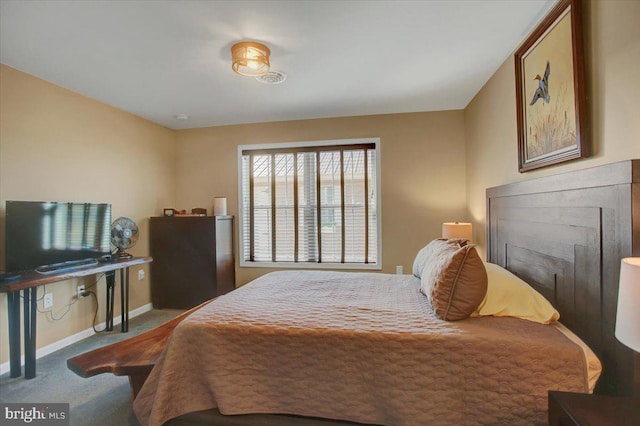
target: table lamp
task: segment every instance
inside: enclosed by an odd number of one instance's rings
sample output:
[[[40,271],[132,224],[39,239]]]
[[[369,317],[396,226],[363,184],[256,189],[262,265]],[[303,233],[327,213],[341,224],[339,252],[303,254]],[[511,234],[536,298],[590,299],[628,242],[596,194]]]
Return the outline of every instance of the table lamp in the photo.
[[[615,333],[616,338],[622,343],[636,352],[640,352],[640,257],[630,257],[621,259],[621,265]]]
[[[465,239],[470,242],[472,238],[472,223],[454,222],[447,222],[442,224],[442,237],[448,239],[458,238]]]

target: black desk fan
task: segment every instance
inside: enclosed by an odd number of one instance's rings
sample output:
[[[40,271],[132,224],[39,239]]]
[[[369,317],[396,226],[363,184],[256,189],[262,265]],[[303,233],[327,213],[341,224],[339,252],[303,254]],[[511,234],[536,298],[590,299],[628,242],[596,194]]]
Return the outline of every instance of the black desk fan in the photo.
[[[111,225],[111,243],[118,249],[114,256],[117,260],[128,259],[134,256],[124,251],[134,246],[138,240],[139,236],[139,231],[138,227],[134,221],[126,217],[118,217]]]

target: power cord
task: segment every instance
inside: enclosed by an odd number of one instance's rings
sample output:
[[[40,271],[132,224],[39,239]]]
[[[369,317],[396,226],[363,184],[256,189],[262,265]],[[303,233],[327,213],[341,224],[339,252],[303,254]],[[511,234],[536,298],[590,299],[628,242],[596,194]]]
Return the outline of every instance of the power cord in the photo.
[[[95,301],[96,309],[95,307],[94,315],[92,323],[92,326],[93,330],[96,334],[101,333],[106,331],[106,325],[105,328],[101,330],[97,330],[96,327],[96,322],[98,311],[99,306],[97,295],[94,291],[84,291],[81,295],[82,297],[86,297],[90,295],[92,295]]]
[[[104,271],[103,273],[99,274],[96,278],[94,283],[86,287],[85,290],[88,290],[96,286],[101,279],[105,276],[105,275]],[[85,297],[87,296],[82,296]]]
[[[92,327],[95,333],[100,333],[106,331],[106,326],[104,330],[97,331],[95,324],[99,307],[99,302],[96,293],[92,291],[84,289],[86,290],[84,292],[80,293],[80,297],[76,297],[73,301],[65,305],[62,309],[67,308],[62,315],[58,317],[55,316],[52,309],[45,310],[41,310],[37,304],[36,307],[37,311],[41,313],[49,314],[50,319],[53,321],[58,321],[65,317],[70,310],[71,306],[78,302],[79,299],[86,297],[93,294],[96,306],[92,323]],[[87,288],[94,288],[102,278],[106,274],[102,273],[96,278],[94,283],[88,286]],[[38,301],[42,300],[46,294],[46,285],[43,285],[44,293],[40,298],[36,298],[37,302]],[[19,296],[22,298],[24,297],[21,295]]]
[[[69,303],[62,309],[66,308],[66,309],[62,315],[56,318],[52,310],[51,309],[43,311],[36,305],[36,308],[38,312],[47,314],[48,313],[52,321],[58,321],[62,319],[70,310],[71,306],[75,304],[79,299],[76,299]]]
[[[36,296],[36,301],[40,301],[43,300],[47,292],[46,291],[46,284],[42,286],[43,288],[43,293],[41,297],[38,297]],[[23,293],[22,295],[20,292],[19,297],[22,299],[24,299]],[[37,294],[38,289],[37,291],[36,289],[36,294]]]
[[[102,330],[96,330],[96,322],[97,316],[99,309],[99,301],[97,295],[94,291],[88,290],[96,286],[101,279],[105,276],[105,273],[101,273],[98,277],[97,275],[95,282],[84,291],[81,295],[83,297],[87,297],[90,293],[93,297],[95,302],[95,309],[92,324],[93,331],[97,334],[97,333],[101,333],[107,331],[106,327]]]

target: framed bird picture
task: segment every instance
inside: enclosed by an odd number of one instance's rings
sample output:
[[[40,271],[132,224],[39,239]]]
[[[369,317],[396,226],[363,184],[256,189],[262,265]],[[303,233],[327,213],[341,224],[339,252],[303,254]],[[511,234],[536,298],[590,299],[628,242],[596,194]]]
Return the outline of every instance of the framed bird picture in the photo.
[[[515,54],[516,94],[518,138],[519,171],[523,172],[571,160],[588,156],[588,141],[585,116],[586,110],[586,99],[584,83],[584,60],[582,36],[582,8],[581,0],[561,0],[547,15],[517,50]]]

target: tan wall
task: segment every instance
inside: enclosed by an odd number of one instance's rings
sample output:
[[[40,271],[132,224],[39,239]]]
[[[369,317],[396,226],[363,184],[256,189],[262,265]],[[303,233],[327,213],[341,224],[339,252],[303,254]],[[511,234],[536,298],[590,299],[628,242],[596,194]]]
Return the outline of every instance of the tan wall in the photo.
[[[238,194],[237,145],[250,144],[376,137],[381,139],[382,260],[384,272],[395,273],[395,265],[403,265],[405,273],[409,274],[416,252],[430,240],[440,235],[442,221],[466,220],[463,112],[459,111],[401,114],[296,121],[216,127],[178,131],[178,176],[175,208],[189,210],[194,207],[205,207],[211,212],[214,196],[228,196],[228,213],[238,215]],[[268,271],[264,268],[238,268],[236,283],[241,285]],[[238,234],[236,221],[236,243]]]
[[[519,174],[518,169],[515,88],[515,74],[513,57],[509,57],[464,111],[465,124],[467,187],[467,200],[470,218],[476,225],[474,229],[476,242],[484,247],[486,243],[485,228],[486,217],[485,188],[523,180],[640,157],[640,26],[636,20],[640,15],[640,1],[628,1],[608,0],[586,2],[584,23],[586,74],[589,111],[587,122],[591,129],[592,157]]]
[[[173,204],[175,173],[175,133],[168,129],[0,64],[0,229],[4,229],[4,206],[6,200],[101,202],[111,203],[113,217],[124,216],[131,217],[140,226],[142,238],[130,252],[135,255],[148,255],[148,217],[162,213],[162,207]],[[59,321],[52,321],[49,314],[37,313],[37,348],[42,347],[91,327],[95,308],[92,297],[81,300],[71,306],[68,313]],[[46,291],[54,294],[53,312],[56,317],[61,316],[72,299],[77,284],[83,283],[88,287],[95,282],[95,277],[46,285]],[[150,302],[149,280],[138,282],[135,268],[131,284],[130,310]],[[0,294],[0,363],[8,361],[6,294]],[[102,278],[97,286],[100,303],[98,322],[104,321],[105,282]],[[4,231],[0,237],[0,250],[4,251]],[[43,296],[43,288],[39,287],[38,296]],[[115,304],[119,307],[119,295]],[[38,307],[43,310],[42,301]]]

